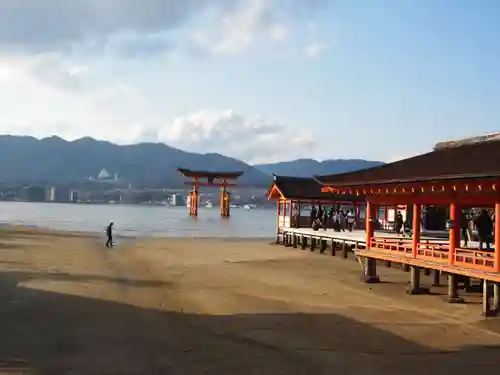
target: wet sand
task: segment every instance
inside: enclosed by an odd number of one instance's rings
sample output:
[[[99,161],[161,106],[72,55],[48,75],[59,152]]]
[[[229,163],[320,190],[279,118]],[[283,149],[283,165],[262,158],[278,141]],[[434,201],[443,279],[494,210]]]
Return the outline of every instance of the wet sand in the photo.
[[[382,283],[368,286],[360,281],[361,271],[357,262],[269,244],[254,240],[163,239],[120,240],[115,249],[105,249],[103,239],[81,234],[73,234],[18,228],[2,228],[0,235],[0,374],[243,374],[427,374],[491,374],[500,363],[500,323],[495,319],[482,319],[478,295],[463,293],[468,304],[451,305],[444,302],[445,287],[432,289],[435,295],[407,296],[405,290],[408,274],[396,268],[378,267]],[[422,276],[424,284],[430,284],[430,277]]]

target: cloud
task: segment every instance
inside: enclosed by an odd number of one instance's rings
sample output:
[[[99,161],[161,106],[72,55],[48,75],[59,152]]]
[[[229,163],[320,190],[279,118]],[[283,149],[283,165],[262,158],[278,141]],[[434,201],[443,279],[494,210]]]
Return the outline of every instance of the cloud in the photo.
[[[141,2],[134,0],[45,0],[41,1],[25,0],[1,0],[0,5],[0,45],[5,48],[13,48],[37,52],[58,50],[74,43],[83,42],[87,39],[100,39],[119,32],[130,31],[149,33],[154,33],[179,27],[192,16],[201,12],[209,6],[222,6],[227,2],[219,0],[150,0]]]
[[[270,121],[259,115],[246,116],[230,110],[220,111],[203,110],[188,115],[176,118],[173,122],[158,131],[158,141],[164,142],[189,151],[198,152],[216,152],[241,159],[251,163],[277,161],[303,154],[310,154],[310,150],[314,145],[313,136],[308,132],[303,132],[296,134],[287,130],[284,126]],[[148,138],[151,139],[151,131]]]
[[[304,54],[307,58],[314,59],[318,58],[328,47],[328,44],[318,41],[313,41],[304,48]]]
[[[197,48],[204,53],[214,55],[228,55],[238,53],[249,48],[258,41],[282,42],[286,39],[288,32],[283,20],[283,15],[279,15],[278,9],[286,13],[292,10],[283,2],[275,0],[247,0],[239,2],[239,5],[222,13],[220,18],[214,27],[210,28],[211,31],[197,31],[192,35],[192,40]]]
[[[330,43],[325,42],[322,36],[321,36],[319,27],[317,23],[313,22],[309,22],[307,25],[307,32],[309,40],[310,40],[303,49],[303,54],[306,58],[313,59],[320,57],[320,55],[328,50],[330,46]]]
[[[283,41],[288,34],[285,21],[310,9],[315,9],[328,1],[320,0],[148,0],[143,2],[135,0],[47,0],[40,1],[27,0],[1,0],[0,5],[0,50],[24,54],[72,51],[76,45],[91,48],[102,48],[127,55],[146,55],[156,52],[163,53],[184,43],[195,43],[197,47],[211,53],[223,54],[241,51],[254,43],[256,39],[266,35],[270,41]],[[192,38],[185,38],[177,32],[183,29],[193,30],[193,25],[199,26],[192,34]]]

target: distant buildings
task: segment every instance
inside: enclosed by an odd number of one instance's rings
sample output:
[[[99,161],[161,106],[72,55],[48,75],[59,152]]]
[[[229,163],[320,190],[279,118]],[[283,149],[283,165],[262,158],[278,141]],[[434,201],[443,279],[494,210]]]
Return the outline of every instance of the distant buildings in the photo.
[[[73,202],[73,191],[66,187],[57,187],[53,186],[48,188],[47,187],[45,194],[45,201],[51,202],[55,202],[64,203]]]
[[[44,202],[46,197],[46,192],[45,187],[41,186],[27,186],[22,188],[21,189],[20,194],[20,198],[23,200],[33,202]]]
[[[175,193],[171,195],[171,202],[170,202],[172,206],[181,206],[185,205],[184,201],[184,197],[182,195]]]

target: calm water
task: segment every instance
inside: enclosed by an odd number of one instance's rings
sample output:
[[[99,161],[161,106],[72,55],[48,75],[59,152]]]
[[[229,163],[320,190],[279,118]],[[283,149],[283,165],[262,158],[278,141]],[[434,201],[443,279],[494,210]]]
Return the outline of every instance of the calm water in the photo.
[[[8,224],[40,227],[61,230],[103,233],[107,224],[112,221],[115,223],[115,234],[119,236],[189,237],[199,237],[270,238],[275,235],[276,213],[275,209],[256,209],[252,210],[232,209],[230,220],[220,218],[218,207],[210,209],[200,207],[199,218],[190,218],[186,207],[145,206],[129,205],[102,205],[68,204],[34,203],[0,202],[0,224]]]

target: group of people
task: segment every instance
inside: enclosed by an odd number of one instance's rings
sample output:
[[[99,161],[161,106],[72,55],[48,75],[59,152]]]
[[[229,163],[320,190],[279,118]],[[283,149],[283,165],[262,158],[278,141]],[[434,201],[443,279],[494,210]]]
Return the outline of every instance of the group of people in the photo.
[[[342,208],[333,206],[328,209],[324,209],[320,204],[317,209],[316,206],[312,206],[310,216],[310,222],[311,226],[314,230],[325,229],[333,229],[340,232],[345,230],[352,231],[356,224],[356,215],[352,209],[345,211]]]
[[[475,227],[477,231],[479,242],[479,248],[482,249],[485,243],[487,251],[491,249],[491,243],[493,242],[494,214],[490,214],[485,208],[479,212],[472,211],[470,212],[462,211],[460,223],[462,241],[464,241],[464,247],[467,247],[469,241],[472,237],[472,231]]]
[[[479,248],[482,249],[486,244],[486,249],[490,250],[493,242],[494,214],[491,214],[487,209],[483,209],[480,211],[461,211],[460,228],[461,238],[464,242],[464,247],[468,247],[468,243],[473,237],[473,230],[477,230],[477,236],[479,240]],[[394,231],[399,235],[407,235],[411,236],[412,228],[411,224],[408,220],[404,220],[403,215],[400,211],[396,211],[394,221]],[[446,229],[450,230],[452,224],[450,219],[446,223]]]
[[[403,215],[401,211],[396,211],[394,221],[394,230],[396,234],[404,236],[411,236],[412,234],[412,228],[410,223],[407,219],[405,222]]]

